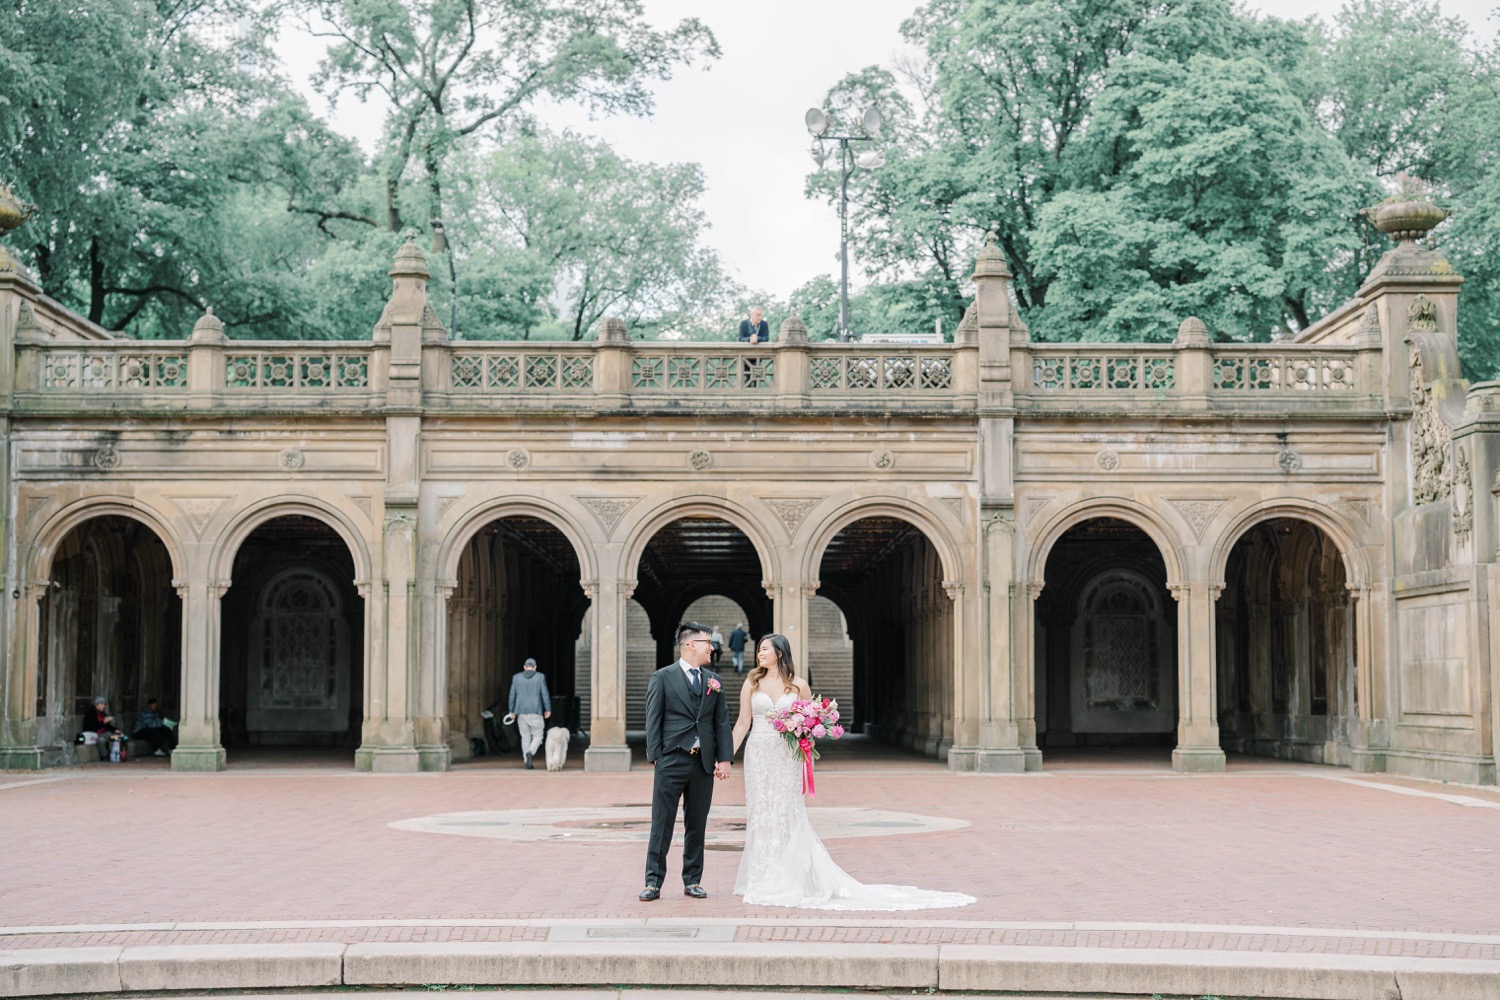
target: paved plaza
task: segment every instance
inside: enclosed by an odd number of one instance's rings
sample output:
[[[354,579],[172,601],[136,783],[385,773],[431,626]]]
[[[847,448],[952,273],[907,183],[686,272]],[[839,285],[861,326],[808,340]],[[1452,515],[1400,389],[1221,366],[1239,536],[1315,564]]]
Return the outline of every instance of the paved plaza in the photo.
[[[9,956],[61,949],[298,945],[598,944],[684,951],[739,945],[848,947],[967,946],[1099,954],[1101,950],[1281,957],[1379,966],[1396,958],[1500,964],[1500,791],[1236,757],[1225,774],[1177,775],[1163,751],[1096,751],[1052,755],[1040,774],[1001,776],[955,773],[918,756],[856,743],[834,749],[821,764],[813,814],[835,859],[857,878],[968,892],[979,900],[965,909],[893,914],[829,914],[742,905],[732,894],[743,800],[738,774],[717,789],[703,902],[685,898],[671,876],[659,902],[639,903],[651,772],[639,763],[626,774],[584,773],[577,754],[563,773],[522,770],[516,757],[484,759],[449,772],[401,776],[353,773],[342,759],[305,752],[245,754],[220,774],[174,774],[158,758],[0,777],[0,837],[9,849],[0,873],[0,948]]]

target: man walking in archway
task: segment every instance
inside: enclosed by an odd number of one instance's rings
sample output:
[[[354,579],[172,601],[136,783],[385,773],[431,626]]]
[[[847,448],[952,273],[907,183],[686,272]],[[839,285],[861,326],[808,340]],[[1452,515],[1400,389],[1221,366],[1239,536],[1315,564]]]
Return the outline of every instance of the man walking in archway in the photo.
[[[537,661],[533,658],[526,658],[522,671],[514,675],[509,695],[508,711],[515,716],[520,734],[525,769],[533,769],[532,759],[544,739],[545,719],[550,718],[550,696],[545,678],[538,670]]]

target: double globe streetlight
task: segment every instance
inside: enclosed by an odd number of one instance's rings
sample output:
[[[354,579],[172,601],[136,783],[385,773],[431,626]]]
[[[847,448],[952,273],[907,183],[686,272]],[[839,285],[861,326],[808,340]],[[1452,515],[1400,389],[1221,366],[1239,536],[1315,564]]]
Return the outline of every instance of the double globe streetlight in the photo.
[[[877,137],[883,120],[877,109],[869,108],[860,115],[861,134],[829,135],[830,119],[822,110],[814,108],[807,111],[804,120],[808,131],[814,140],[810,153],[817,166],[822,170],[829,154],[827,143],[838,143],[841,176],[839,209],[840,227],[840,253],[841,269],[839,335],[841,342],[853,340],[849,322],[848,291],[848,229],[847,190],[849,178],[856,168],[876,169],[885,163],[884,153],[878,150],[868,150],[855,154],[850,147],[851,142],[871,142]]]

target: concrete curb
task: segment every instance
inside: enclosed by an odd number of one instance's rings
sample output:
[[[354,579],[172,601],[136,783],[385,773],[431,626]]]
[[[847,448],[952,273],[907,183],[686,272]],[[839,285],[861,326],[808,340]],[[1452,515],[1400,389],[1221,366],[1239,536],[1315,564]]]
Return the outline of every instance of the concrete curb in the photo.
[[[934,990],[1046,995],[1071,994],[1233,996],[1286,1000],[1493,1000],[1500,995],[1500,962],[1317,954],[1220,952],[1128,949],[806,943],[579,942],[284,944],[118,947],[0,951],[0,997],[96,996],[122,992],[454,984],[579,987],[594,986],[695,986],[731,989],[793,987],[803,990]]]

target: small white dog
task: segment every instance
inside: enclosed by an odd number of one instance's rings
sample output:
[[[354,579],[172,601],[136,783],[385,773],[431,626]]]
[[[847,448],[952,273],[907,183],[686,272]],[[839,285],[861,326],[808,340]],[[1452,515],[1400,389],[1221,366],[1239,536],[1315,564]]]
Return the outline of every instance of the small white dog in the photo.
[[[546,766],[548,771],[558,771],[562,770],[566,762],[571,733],[567,728],[562,726],[557,726],[548,730],[545,737],[545,748]]]

